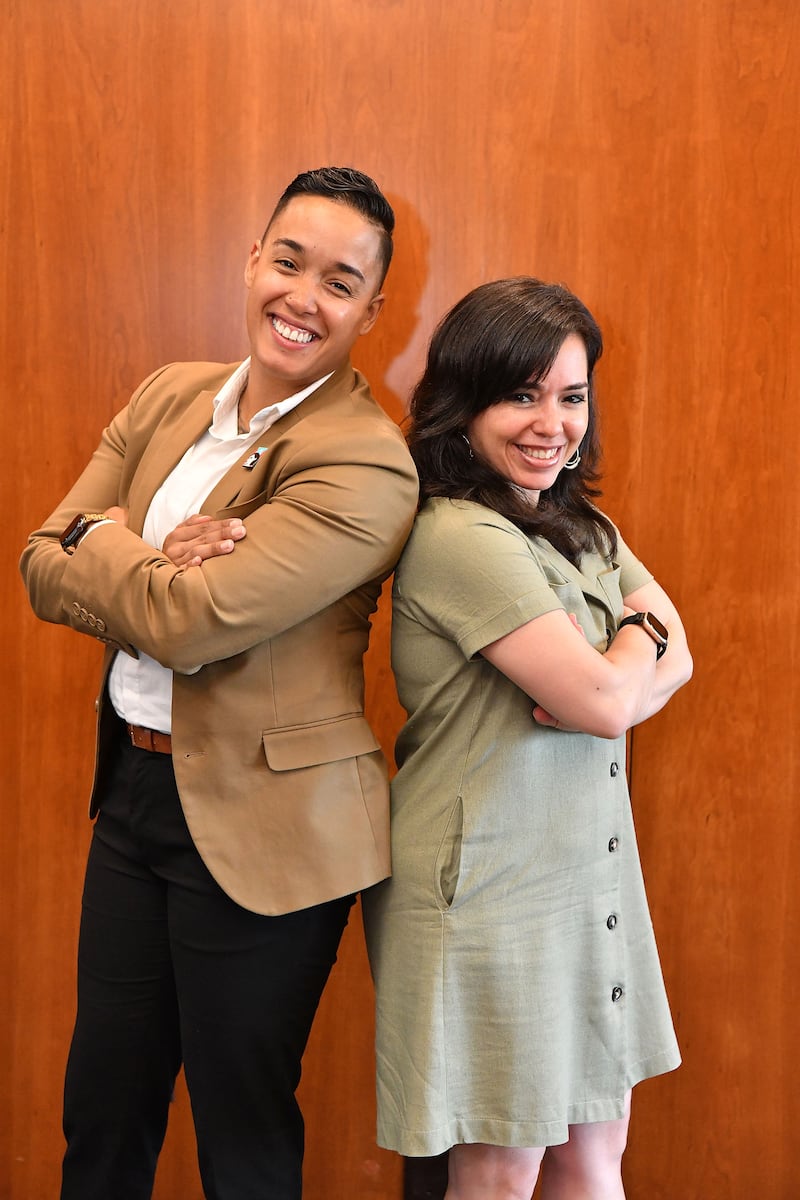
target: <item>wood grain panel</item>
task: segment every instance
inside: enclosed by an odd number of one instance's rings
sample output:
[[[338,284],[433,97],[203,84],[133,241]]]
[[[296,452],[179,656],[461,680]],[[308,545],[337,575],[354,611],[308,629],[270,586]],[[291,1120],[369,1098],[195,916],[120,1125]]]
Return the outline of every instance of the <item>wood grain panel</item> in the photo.
[[[397,253],[384,315],[355,358],[397,420],[436,319],[465,290],[487,278],[527,272],[566,282],[585,298],[602,322],[609,346],[600,373],[609,511],[685,612],[698,665],[694,684],[633,738],[634,801],[653,912],[685,1061],[679,1072],[638,1088],[626,1172],[631,1197],[784,1200],[796,1191],[792,1137],[798,1115],[791,1071],[796,1055],[798,890],[792,860],[797,831],[798,594],[798,414],[789,389],[797,373],[800,31],[792,0],[677,0],[661,7],[646,0],[460,0],[294,0],[175,0],[6,0],[0,49],[0,332],[0,496],[9,528],[0,553],[4,687],[0,690],[3,748],[0,942],[10,986],[0,991],[0,1067],[8,1081],[0,1111],[0,1196],[24,1200],[57,1192],[61,1077],[74,1004],[74,947],[83,864],[97,650],[88,642],[33,621],[18,580],[15,561],[27,531],[56,503],[86,461],[106,421],[150,369],[175,358],[235,359],[245,351],[242,274],[246,255],[282,185],[301,168],[350,161],[377,177],[398,209]],[[370,985],[355,915],[309,1047],[302,1088],[309,1129],[306,1197],[398,1198],[401,1163],[373,1146]],[[156,1187],[157,1200],[200,1197],[186,1095],[179,1091]],[[401,717],[387,663],[389,606],[382,603],[368,660],[368,704],[388,753]]]
[[[795,290],[798,217],[795,159],[788,149],[797,138],[798,23],[786,6],[732,5],[705,9],[682,56],[686,90],[670,109],[670,122],[682,129],[681,167],[660,180],[662,222],[671,214],[675,232],[652,240],[659,292],[645,304],[640,380],[660,379],[634,411],[635,433],[628,449],[638,548],[681,601],[696,657],[696,680],[667,711],[634,734],[633,795],[652,906],[685,1062],[673,1079],[646,1085],[637,1096],[627,1174],[634,1196],[788,1197],[794,1188],[784,1146],[800,1112],[786,1069],[798,1052],[798,1030],[790,1006],[797,997],[797,960],[787,950],[797,937],[798,897],[790,850],[797,824],[797,571],[793,547],[800,517],[800,496],[795,482],[798,415],[788,400],[798,357]],[[686,1159],[685,1178],[675,1184],[675,1153]]]

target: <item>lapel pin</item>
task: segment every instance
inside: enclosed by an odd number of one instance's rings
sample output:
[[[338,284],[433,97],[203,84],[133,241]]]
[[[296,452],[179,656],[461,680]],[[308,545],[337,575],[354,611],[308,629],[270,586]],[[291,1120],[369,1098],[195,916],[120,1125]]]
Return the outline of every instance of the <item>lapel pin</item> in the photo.
[[[251,470],[256,466],[261,456],[269,447],[264,446],[260,446],[244,461],[243,465],[244,469]]]

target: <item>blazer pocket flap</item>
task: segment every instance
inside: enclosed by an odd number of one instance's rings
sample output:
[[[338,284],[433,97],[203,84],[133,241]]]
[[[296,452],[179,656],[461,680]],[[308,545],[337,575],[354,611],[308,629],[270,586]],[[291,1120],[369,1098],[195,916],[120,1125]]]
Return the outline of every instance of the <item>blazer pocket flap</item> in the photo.
[[[380,750],[380,746],[364,716],[352,716],[326,722],[266,731],[262,735],[264,750],[269,767],[277,771],[291,770],[359,756]]]

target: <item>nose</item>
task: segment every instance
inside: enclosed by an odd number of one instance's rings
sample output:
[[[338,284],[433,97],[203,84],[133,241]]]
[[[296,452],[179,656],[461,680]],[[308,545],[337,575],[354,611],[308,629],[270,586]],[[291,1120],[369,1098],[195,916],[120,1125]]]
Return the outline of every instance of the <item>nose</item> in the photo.
[[[305,276],[299,275],[292,280],[292,285],[286,296],[287,302],[295,312],[300,313],[317,312],[317,297],[315,283]]]
[[[537,405],[532,414],[531,426],[538,435],[551,438],[557,437],[563,429],[562,415],[556,398],[546,397],[541,403]]]

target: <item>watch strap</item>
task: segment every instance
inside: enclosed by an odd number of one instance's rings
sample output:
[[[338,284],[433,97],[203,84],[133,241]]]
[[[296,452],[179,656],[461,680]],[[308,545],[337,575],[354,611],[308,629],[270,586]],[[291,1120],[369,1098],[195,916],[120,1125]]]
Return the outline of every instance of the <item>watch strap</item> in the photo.
[[[88,528],[94,524],[109,520],[105,513],[78,513],[67,526],[60,537],[60,542],[63,549],[68,553],[72,552]]]
[[[656,659],[659,660],[666,651],[668,643],[668,629],[651,612],[637,612],[623,619],[620,623],[618,628],[628,625],[638,625],[649,635],[656,645]]]

